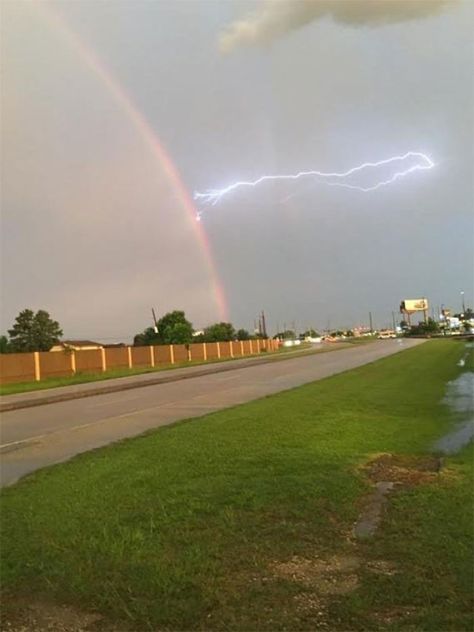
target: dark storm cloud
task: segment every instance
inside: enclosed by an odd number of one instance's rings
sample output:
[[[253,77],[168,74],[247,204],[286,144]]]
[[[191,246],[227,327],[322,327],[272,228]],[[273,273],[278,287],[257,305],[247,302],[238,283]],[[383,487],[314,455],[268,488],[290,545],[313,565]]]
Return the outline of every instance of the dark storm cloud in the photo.
[[[228,26],[220,35],[219,44],[221,52],[228,53],[240,45],[267,44],[284,35],[317,20],[328,17],[339,23],[354,25],[378,25],[422,18],[436,13],[456,3],[456,0],[278,0],[264,0],[257,11],[250,13],[243,19],[237,20]]]

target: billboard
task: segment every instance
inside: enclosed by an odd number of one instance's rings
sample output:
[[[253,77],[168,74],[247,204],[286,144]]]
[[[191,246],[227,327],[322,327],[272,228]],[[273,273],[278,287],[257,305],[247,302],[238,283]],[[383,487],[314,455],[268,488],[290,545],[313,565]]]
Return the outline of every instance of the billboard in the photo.
[[[428,310],[428,303],[427,299],[424,298],[420,299],[407,299],[402,301],[400,307],[400,311],[407,313],[414,313],[418,311],[423,311]]]

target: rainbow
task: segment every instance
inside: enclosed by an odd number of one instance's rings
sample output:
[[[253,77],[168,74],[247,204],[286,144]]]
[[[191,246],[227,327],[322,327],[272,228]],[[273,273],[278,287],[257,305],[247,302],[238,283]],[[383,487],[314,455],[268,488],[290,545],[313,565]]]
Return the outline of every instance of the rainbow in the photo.
[[[209,240],[202,225],[196,220],[198,214],[191,196],[183,182],[178,170],[157,134],[120,83],[110,72],[95,54],[79,37],[59,15],[45,2],[30,3],[41,11],[42,15],[50,25],[58,30],[78,54],[80,58],[100,80],[131,123],[150,150],[176,194],[178,201],[186,212],[189,220],[194,228],[196,239],[199,245],[209,273],[213,289],[216,305],[220,320],[228,321],[228,308],[223,287],[220,281],[213,258]]]

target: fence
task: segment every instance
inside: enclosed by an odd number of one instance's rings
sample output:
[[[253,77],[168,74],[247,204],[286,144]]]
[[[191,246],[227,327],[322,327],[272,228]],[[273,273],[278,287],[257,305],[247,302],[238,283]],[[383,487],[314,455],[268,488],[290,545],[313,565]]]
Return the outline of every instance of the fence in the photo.
[[[76,351],[68,350],[64,351],[0,354],[0,384],[17,382],[36,381],[47,378],[69,376],[79,373],[95,373],[120,368],[145,368],[193,361],[204,361],[245,356],[278,349],[278,341],[257,339],[259,340],[191,344],[187,345],[168,345],[136,347],[101,348],[93,350]]]

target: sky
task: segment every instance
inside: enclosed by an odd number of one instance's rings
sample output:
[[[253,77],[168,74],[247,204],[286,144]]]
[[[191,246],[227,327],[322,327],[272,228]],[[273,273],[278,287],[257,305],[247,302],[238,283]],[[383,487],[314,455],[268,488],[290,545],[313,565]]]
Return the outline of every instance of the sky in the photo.
[[[2,232],[1,330],[9,329],[21,308],[46,309],[62,326],[66,338],[127,341],[151,324],[151,306],[159,314],[182,308],[197,329],[224,319],[251,330],[262,308],[271,332],[287,327],[324,329],[368,324],[370,310],[376,327],[388,326],[402,299],[427,297],[435,312],[442,305],[459,312],[462,302],[474,305],[473,58],[472,30],[474,3],[468,1],[320,0],[270,2],[192,1],[26,2],[19,0],[1,4],[1,210]],[[436,164],[432,169],[412,173],[372,192],[329,186],[319,179],[263,183],[233,191],[213,205],[193,200],[193,192],[224,188],[236,181],[255,180],[266,174],[288,174],[311,170],[337,172],[411,151],[424,153]],[[392,177],[392,165],[361,173],[357,185]]]

